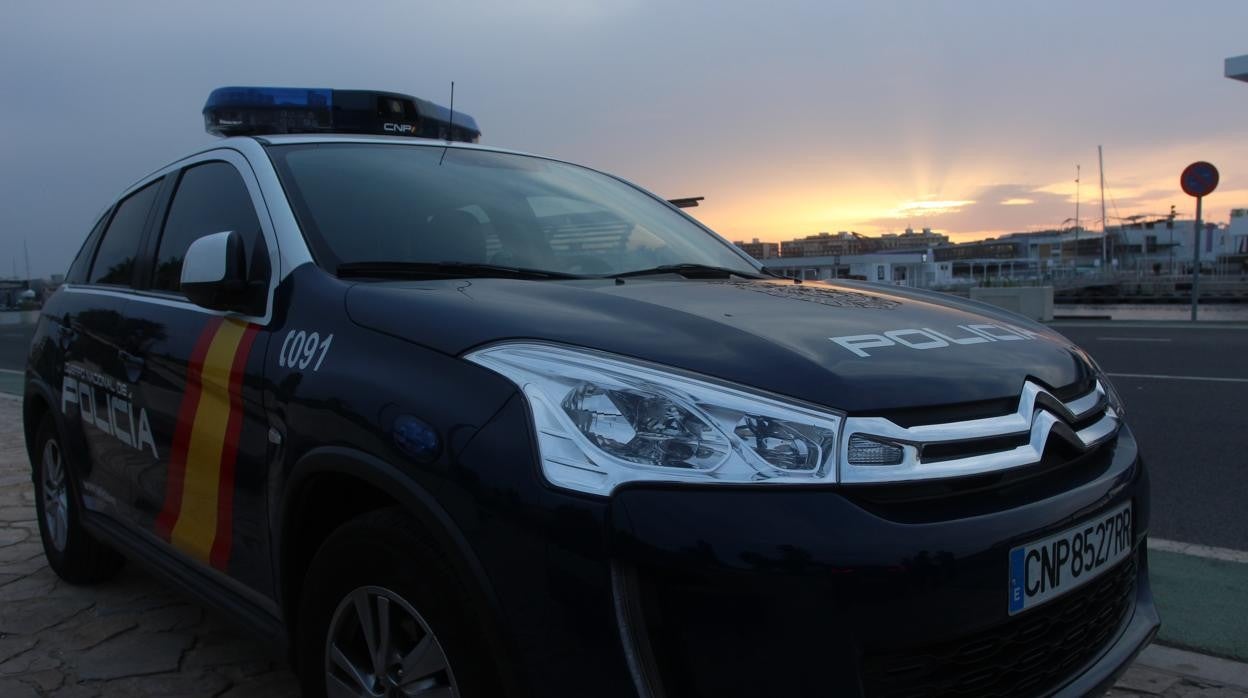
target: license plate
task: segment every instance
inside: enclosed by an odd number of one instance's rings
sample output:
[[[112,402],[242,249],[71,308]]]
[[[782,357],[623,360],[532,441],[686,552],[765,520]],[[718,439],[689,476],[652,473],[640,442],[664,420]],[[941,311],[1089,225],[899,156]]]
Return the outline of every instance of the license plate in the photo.
[[[1132,542],[1132,506],[1128,504],[1044,539],[1013,548],[1009,556],[1009,614],[1013,615],[1035,607],[1071,591],[1094,579],[1130,553]]]

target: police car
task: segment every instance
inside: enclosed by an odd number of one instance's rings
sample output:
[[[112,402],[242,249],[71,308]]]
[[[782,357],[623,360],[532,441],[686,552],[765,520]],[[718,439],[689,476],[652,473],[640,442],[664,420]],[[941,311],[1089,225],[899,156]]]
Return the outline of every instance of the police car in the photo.
[[[29,357],[23,410],[44,548],[53,570],[75,585],[107,581],[126,557],[263,634],[292,656],[306,696],[1010,696],[1091,693],[1106,688],[1159,628],[1147,578],[1148,477],[1112,384],[1083,351],[1052,330],[984,304],[898,287],[781,279],[669,203],[622,179],[556,160],[474,145],[481,132],[469,117],[401,94],[335,90],[222,88],[205,105],[206,128],[227,138],[160,169],[126,189],[94,226],[61,287],[45,304]]]

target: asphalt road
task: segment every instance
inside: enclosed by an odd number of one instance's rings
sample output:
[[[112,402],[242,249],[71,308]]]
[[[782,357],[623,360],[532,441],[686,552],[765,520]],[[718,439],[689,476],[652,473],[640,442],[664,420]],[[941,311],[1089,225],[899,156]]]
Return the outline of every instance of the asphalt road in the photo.
[[[1211,324],[1063,321],[1053,326],[1089,351],[1111,376],[1125,403],[1128,421],[1138,437],[1152,476],[1154,509],[1152,527],[1153,537],[1248,551],[1248,414],[1248,326]],[[0,325],[0,370],[22,370],[34,325],[4,323]]]
[[[1248,508],[1244,507],[1248,486],[1248,344],[1248,326],[1189,325],[1180,323],[1137,323],[1116,321],[1100,323],[1054,322],[1054,327],[1090,352],[1110,375],[1124,402],[1127,420],[1138,438],[1152,479],[1153,515],[1151,533],[1153,537],[1248,551]]]

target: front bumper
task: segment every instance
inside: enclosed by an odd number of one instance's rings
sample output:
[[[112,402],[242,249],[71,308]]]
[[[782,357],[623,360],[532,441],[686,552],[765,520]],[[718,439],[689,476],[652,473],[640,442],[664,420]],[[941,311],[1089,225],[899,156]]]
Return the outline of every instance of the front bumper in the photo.
[[[1028,478],[992,478],[942,493],[897,487],[821,488],[636,485],[620,490],[607,502],[522,483],[525,477],[496,464],[508,453],[520,458],[524,439],[475,439],[495,465],[491,470],[516,486],[490,489],[508,494],[494,524],[470,536],[495,589],[516,663],[519,694],[669,697],[788,695],[1081,695],[1108,686],[1155,633],[1159,623],[1148,586],[1146,539],[1149,517],[1148,481],[1133,435],[1124,427],[1117,440],[1084,457]],[[1063,603],[1065,596],[1011,618],[1008,614],[1008,552],[1012,546],[1044,537],[1130,500],[1134,504],[1134,555],[1101,577],[1118,579],[1101,601],[1064,612],[1077,618],[1045,620],[1046,646],[1078,649],[1055,654],[1021,642],[1000,655],[1002,631],[1018,634]],[[1074,623],[1087,611],[1103,614],[1097,623]],[[969,671],[948,673],[941,666],[974,662]],[[1074,598],[1103,581],[1099,578],[1067,595]]]

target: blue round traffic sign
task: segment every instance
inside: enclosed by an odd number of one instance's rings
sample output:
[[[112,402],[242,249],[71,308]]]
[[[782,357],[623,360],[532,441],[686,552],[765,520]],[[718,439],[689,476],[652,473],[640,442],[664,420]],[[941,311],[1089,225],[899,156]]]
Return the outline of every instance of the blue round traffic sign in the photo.
[[[1219,173],[1215,166],[1205,161],[1198,161],[1187,166],[1183,171],[1180,178],[1181,186],[1184,192],[1193,197],[1203,197],[1216,189],[1219,181]]]

